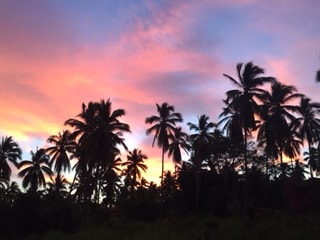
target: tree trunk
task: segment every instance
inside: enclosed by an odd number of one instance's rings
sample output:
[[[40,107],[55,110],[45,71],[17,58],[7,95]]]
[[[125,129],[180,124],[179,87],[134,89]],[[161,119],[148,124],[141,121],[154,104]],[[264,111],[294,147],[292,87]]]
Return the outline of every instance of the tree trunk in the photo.
[[[162,147],[162,165],[161,174],[161,178],[160,189],[162,193],[163,182],[164,176],[164,156],[165,150],[163,145]]]
[[[244,208],[244,213],[247,214],[248,210],[248,173],[247,156],[247,133],[245,129],[244,136],[244,157],[245,171],[244,188],[244,202],[243,200]]]
[[[195,215],[198,215],[199,207],[199,197],[200,191],[199,192],[200,185],[199,172],[199,168],[200,167],[196,166],[195,179]]]
[[[309,141],[308,142],[309,157],[309,161],[310,176],[312,178],[314,178],[312,168],[312,164],[311,165],[310,162],[311,164],[313,160],[313,153],[311,153],[311,146]]]
[[[280,160],[281,174],[283,179],[285,176],[285,174],[283,162],[282,149],[283,149],[281,145],[280,150]]]

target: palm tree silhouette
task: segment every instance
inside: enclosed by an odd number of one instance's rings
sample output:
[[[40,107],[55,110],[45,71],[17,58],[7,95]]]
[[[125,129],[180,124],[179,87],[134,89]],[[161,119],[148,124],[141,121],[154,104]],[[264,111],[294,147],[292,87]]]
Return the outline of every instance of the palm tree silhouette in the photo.
[[[310,174],[311,178],[313,178],[313,172],[315,171],[318,173],[320,169],[320,156],[319,151],[318,149],[314,147],[310,147],[309,150],[304,152],[303,154],[303,158],[307,163],[308,166],[309,164]]]
[[[49,166],[49,160],[50,160],[48,155],[46,155],[45,150],[41,148],[42,149],[38,149],[35,153],[31,150],[31,160],[23,160],[19,165],[19,169],[21,169],[18,174],[19,177],[23,178],[22,183],[22,185],[25,189],[29,187],[30,192],[36,192],[39,187],[45,187],[46,185],[46,177],[52,177],[53,173]]]
[[[184,132],[183,132],[181,127],[177,127],[174,131],[174,133],[173,135],[169,135],[170,140],[171,138],[170,143],[168,149],[168,154],[170,158],[171,156],[175,164],[181,164],[182,160],[181,149],[185,151],[184,152],[188,153],[189,149],[190,151],[189,136]]]
[[[177,190],[178,188],[178,184],[175,175],[170,172],[171,171],[166,171],[164,175],[163,188],[163,192],[164,198],[168,200],[172,198]]]
[[[226,74],[222,74],[227,78],[239,88],[237,89],[230,90],[226,92],[227,96],[226,102],[228,103],[228,106],[232,108],[232,110],[237,112],[238,121],[241,125],[243,138],[244,150],[244,159],[245,171],[247,172],[247,146],[248,137],[251,133],[251,131],[256,129],[257,125],[256,124],[255,114],[259,112],[257,100],[263,101],[266,94],[265,90],[259,87],[264,85],[266,83],[275,81],[274,77],[266,77],[260,76],[264,73],[264,69],[260,68],[261,67],[254,65],[251,61],[244,66],[244,69],[242,63],[237,64],[237,70],[238,80]]]
[[[68,119],[65,124],[74,128],[72,134],[77,141],[78,145],[77,153],[78,161],[76,168],[75,180],[78,175],[81,182],[82,177],[87,179],[94,180],[88,176],[90,175],[94,176],[95,183],[89,183],[88,187],[95,187],[96,196],[95,199],[98,200],[99,193],[101,186],[101,178],[105,171],[104,166],[108,167],[112,163],[115,152],[119,152],[118,146],[123,146],[127,151],[127,148],[122,137],[123,133],[130,132],[130,128],[128,124],[120,122],[118,118],[119,118],[125,115],[125,111],[122,109],[117,109],[112,112],[111,102],[109,98],[107,101],[103,100],[99,102],[89,102],[88,105],[82,104],[82,112],[78,114],[76,119]]]
[[[120,194],[121,182],[119,175],[117,173],[121,171],[120,167],[122,164],[121,158],[117,156],[120,153],[115,153],[112,161],[109,165],[102,174],[102,180],[103,184],[102,185],[104,196],[103,202],[105,203],[107,207],[112,207],[112,205],[116,200],[118,195]]]
[[[222,130],[224,132],[226,132],[226,134],[232,141],[233,142],[239,144],[243,144],[244,138],[242,132],[242,125],[240,117],[240,113],[236,110],[234,105],[228,102],[226,101],[228,100],[223,100],[223,101],[226,106],[227,107],[224,107],[222,112],[219,116],[220,120],[217,125],[219,126],[223,125]]]
[[[18,162],[21,158],[22,151],[21,149],[11,136],[9,137],[5,136],[7,137],[2,137],[2,139],[0,143],[0,179],[4,179],[8,181],[10,180],[11,173],[12,171],[9,165],[9,162],[13,164],[14,164],[14,166],[18,167]]]
[[[299,106],[288,104],[292,101],[303,96],[302,94],[296,93],[296,87],[289,85],[285,85],[276,81],[272,83],[271,89],[271,93],[267,93],[265,101],[261,107],[261,115],[263,122],[258,132],[258,137],[259,141],[265,144],[266,149],[266,153],[276,159],[280,156],[280,165],[283,166],[283,153],[288,156],[294,156],[298,149],[297,146],[301,143],[297,138],[297,120],[294,114],[299,112]],[[284,177],[284,171],[282,168],[282,174]]]
[[[13,181],[12,181],[10,185],[6,188],[5,193],[5,199],[8,204],[12,207],[13,206],[15,201],[18,197],[21,192],[21,191],[17,182]]]
[[[132,150],[134,151],[129,151],[126,162],[122,163],[122,165],[127,167],[126,172],[126,178],[129,183],[131,189],[129,190],[133,191],[137,185],[138,181],[136,181],[141,179],[141,171],[145,171],[147,170],[147,166],[144,162],[145,159],[147,159],[147,155],[143,154],[141,150],[136,148]]]
[[[66,198],[68,194],[67,188],[67,184],[68,186],[70,184],[64,176],[60,174],[58,174],[54,179],[53,177],[52,182],[48,182],[48,194],[54,198]]]
[[[211,146],[213,142],[214,137],[212,129],[217,126],[214,122],[209,122],[209,116],[204,114],[198,117],[198,123],[196,124],[189,122],[187,124],[191,130],[193,130],[197,132],[190,135],[192,152],[191,160],[195,168],[195,192],[196,190],[195,199],[195,213],[198,214],[199,202],[199,191],[200,183],[199,172],[202,166],[204,160],[209,159],[211,154]]]
[[[76,148],[76,143],[72,137],[70,132],[68,130],[64,130],[61,134],[59,131],[58,135],[54,135],[50,136],[47,140],[47,142],[53,145],[47,148],[46,147],[46,152],[51,158],[50,162],[49,162],[51,166],[54,166],[54,169],[58,176],[60,175],[62,171],[70,171],[70,160],[75,152]]]
[[[170,135],[173,135],[176,128],[176,123],[184,121],[181,114],[176,112],[173,106],[165,102],[161,104],[163,105],[156,104],[158,116],[154,115],[150,117],[146,118],[145,123],[148,124],[153,124],[146,132],[147,135],[154,133],[154,137],[152,147],[157,139],[157,145],[162,148],[162,157],[161,180],[161,186],[162,188],[164,169],[164,155],[166,151],[168,151],[169,146],[170,142]]]
[[[311,151],[312,145],[320,140],[320,119],[318,118],[320,111],[320,103],[315,102],[311,102],[310,98],[302,97],[300,103],[299,108],[300,106],[299,111],[301,115],[298,119],[300,123],[300,127],[299,132],[302,139],[307,141],[309,153],[313,152]],[[313,178],[313,174],[311,164],[310,166],[310,174],[311,178]]]

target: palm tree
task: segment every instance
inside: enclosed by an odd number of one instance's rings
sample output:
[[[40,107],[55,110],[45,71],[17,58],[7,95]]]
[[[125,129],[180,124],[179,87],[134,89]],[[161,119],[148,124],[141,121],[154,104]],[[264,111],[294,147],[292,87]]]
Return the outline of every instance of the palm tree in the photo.
[[[46,141],[54,146],[47,147],[46,151],[49,156],[51,156],[51,161],[49,162],[51,166],[54,165],[54,169],[58,176],[63,171],[70,171],[70,160],[75,152],[76,148],[76,143],[72,137],[70,132],[68,130],[64,130],[61,134],[59,131],[58,135],[54,135],[50,136]],[[72,155],[69,157],[70,153]]]
[[[317,142],[319,142],[320,134],[320,120],[318,116],[320,112],[320,103],[315,102],[311,102],[310,98],[302,97],[300,102],[299,111],[301,115],[298,119],[299,122],[300,120],[300,127],[299,132],[301,136],[302,140],[306,140],[307,141],[309,153],[311,153],[311,149],[313,144]],[[310,168],[310,175],[312,179],[313,177],[312,168]]]
[[[213,132],[210,132],[210,130],[216,127],[216,124],[212,122],[209,122],[209,116],[208,116],[204,114],[199,117],[198,118],[198,123],[196,124],[189,122],[186,124],[189,126],[190,130],[193,130],[197,133],[195,133],[190,136],[193,141],[207,142],[207,143],[211,141],[213,138]]]
[[[9,165],[9,162],[13,164],[14,164],[14,166],[18,167],[18,162],[21,158],[22,151],[21,149],[11,136],[9,137],[2,137],[2,139],[0,143],[0,179],[4,179],[8,181],[10,180],[11,173],[12,171]]]
[[[178,188],[178,185],[176,177],[169,171],[167,171],[164,175],[163,188],[163,192],[164,198],[168,200],[172,199]]]
[[[199,117],[198,118],[198,123],[196,124],[189,122],[186,124],[189,126],[190,130],[194,130],[196,132],[190,135],[191,144],[193,145],[191,146],[193,153],[193,159],[197,162],[193,162],[196,167],[199,171],[202,161],[209,158],[211,154],[211,146],[213,142],[214,136],[214,132],[213,130],[215,126],[216,128],[216,124],[212,122],[209,122],[209,116],[208,116],[204,114]]]
[[[222,74],[238,87],[237,89],[230,90],[226,92],[227,96],[226,102],[230,108],[237,113],[238,120],[242,129],[243,140],[244,148],[244,156],[245,170],[247,173],[247,143],[248,137],[251,133],[251,131],[256,129],[257,125],[256,124],[255,114],[259,113],[259,109],[258,105],[257,100],[263,101],[266,94],[266,91],[258,87],[265,85],[265,83],[272,82],[275,80],[273,77],[266,77],[260,76],[265,73],[263,69],[255,65],[251,62],[249,62],[243,67],[242,63],[237,64],[237,70],[238,80],[226,74]]]
[[[182,160],[181,149],[185,151],[184,152],[188,153],[189,149],[190,151],[189,136],[184,132],[183,132],[181,127],[177,127],[174,131],[174,134],[169,136],[170,140],[171,138],[170,143],[168,149],[168,153],[169,157],[171,157],[175,164],[181,164]]]
[[[5,199],[8,204],[12,207],[15,201],[18,197],[21,192],[21,191],[17,182],[13,181],[12,181],[10,185],[6,188],[5,193]]]
[[[67,188],[67,184],[68,186],[70,184],[65,177],[59,174],[54,178],[53,177],[52,182],[49,182],[48,185],[49,189],[48,190],[48,194],[53,197],[56,198],[66,198],[68,194]]]
[[[319,172],[320,168],[320,155],[318,149],[314,147],[310,147],[309,150],[304,152],[303,154],[304,158],[303,158],[307,163],[309,165],[310,173],[311,178],[313,178],[313,173],[314,171]]]
[[[290,176],[293,180],[297,181],[301,181],[305,180],[305,173],[307,173],[305,169],[305,165],[302,163],[300,163],[298,159],[294,161],[296,162],[295,163],[292,171],[290,174]]]
[[[131,191],[134,191],[134,189],[137,184],[137,180],[141,180],[141,171],[145,172],[147,170],[147,166],[144,162],[145,159],[147,159],[147,155],[143,154],[141,150],[140,150],[136,148],[129,152],[127,156],[127,161],[122,164],[122,165],[127,167],[126,172],[126,177],[129,182],[131,189]]]
[[[209,116],[204,114],[197,118],[199,123],[195,124],[190,122],[187,123],[191,131],[192,130],[196,131],[196,133],[190,135],[192,152],[191,160],[195,168],[195,188],[196,192],[195,197],[195,213],[197,214],[199,206],[199,189],[200,183],[199,172],[201,168],[204,159],[209,159],[211,154],[211,146],[213,142],[214,137],[212,129],[217,125],[213,122],[209,122]]]
[[[152,147],[157,139],[157,145],[162,148],[162,158],[161,181],[161,186],[162,188],[164,169],[164,155],[166,151],[168,151],[169,146],[170,142],[170,135],[173,135],[176,128],[176,123],[184,121],[181,114],[176,112],[173,106],[165,102],[161,104],[163,105],[156,104],[158,116],[154,115],[150,117],[146,118],[145,123],[148,124],[153,124],[146,132],[147,135],[154,133],[154,137]]]
[[[233,142],[239,144],[243,144],[244,139],[243,136],[242,129],[242,125],[240,117],[240,113],[236,110],[234,105],[230,103],[226,100],[222,100],[226,106],[227,107],[224,107],[222,112],[219,116],[220,120],[217,125],[219,126],[223,125],[222,130],[224,132],[226,132],[226,134],[232,141]]]
[[[78,145],[77,153],[78,157],[78,163],[76,169],[75,180],[77,175],[85,177],[86,176],[91,175],[95,176],[96,184],[90,184],[90,186],[95,187],[97,196],[100,196],[97,192],[101,186],[101,181],[98,179],[102,177],[104,171],[103,166],[109,166],[112,161],[113,161],[114,153],[119,151],[117,146],[123,146],[127,151],[127,148],[122,137],[123,133],[130,132],[130,128],[128,124],[120,122],[119,118],[125,115],[125,111],[122,109],[117,109],[112,111],[110,98],[106,101],[102,100],[99,102],[89,102],[89,105],[82,104],[82,112],[78,114],[76,119],[70,119],[65,122],[66,125],[73,127],[73,131],[72,134],[77,141]]]
[[[283,153],[289,157],[293,157],[300,151],[296,151],[300,142],[297,138],[297,120],[294,114],[299,112],[299,106],[288,104],[292,101],[303,96],[302,94],[296,93],[296,87],[289,85],[285,85],[275,81],[271,87],[271,93],[267,93],[265,101],[261,109],[262,109],[261,114],[263,121],[258,132],[258,140],[266,145],[266,153],[276,159],[276,158],[280,157],[280,163],[283,167]],[[282,171],[282,175],[284,175],[284,171]],[[296,148],[294,150],[290,147]]]
[[[39,187],[45,187],[46,183],[46,177],[47,177],[51,178],[53,174],[52,170],[50,169],[49,162],[50,158],[46,154],[44,149],[40,149],[35,152],[31,151],[31,160],[26,160],[22,161],[19,165],[19,169],[21,169],[18,174],[19,177],[23,178],[22,183],[22,185],[25,189],[29,187],[29,188],[32,192],[36,192]]]

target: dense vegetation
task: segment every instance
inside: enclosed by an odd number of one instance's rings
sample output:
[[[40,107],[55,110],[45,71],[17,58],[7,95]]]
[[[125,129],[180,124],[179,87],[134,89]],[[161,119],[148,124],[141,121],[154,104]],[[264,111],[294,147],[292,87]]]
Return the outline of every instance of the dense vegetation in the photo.
[[[129,219],[140,221],[157,221],[161,219],[177,219],[205,215],[209,217],[241,216],[252,217],[263,214],[304,213],[319,211],[320,184],[316,176],[320,170],[319,152],[320,148],[320,103],[314,102],[292,86],[283,84],[273,77],[265,77],[263,69],[250,62],[237,65],[237,78],[224,74],[237,88],[226,91],[226,96],[218,123],[211,122],[209,116],[205,114],[198,116],[198,123],[187,123],[190,133],[184,132],[182,126],[183,116],[169,103],[156,104],[156,114],[146,118],[146,133],[153,136],[152,146],[156,145],[162,149],[162,166],[160,186],[146,180],[143,176],[147,170],[147,155],[139,148],[127,149],[123,135],[130,132],[130,125],[119,120],[126,112],[122,109],[112,110],[110,99],[97,102],[83,103],[81,112],[74,118],[68,119],[65,123],[65,130],[48,138],[49,147],[34,150],[29,160],[21,160],[22,150],[12,137],[3,137],[0,146],[0,229],[3,237],[19,237],[30,234],[50,231],[75,232],[81,228],[108,222],[123,224]],[[176,165],[175,172],[164,172],[164,160],[167,155]],[[18,175],[22,180],[23,192],[17,183],[11,180],[11,167],[18,168]],[[73,169],[75,173],[73,182],[67,182],[63,174],[71,170],[71,159],[77,159]],[[182,161],[182,152],[186,153],[189,159]]]

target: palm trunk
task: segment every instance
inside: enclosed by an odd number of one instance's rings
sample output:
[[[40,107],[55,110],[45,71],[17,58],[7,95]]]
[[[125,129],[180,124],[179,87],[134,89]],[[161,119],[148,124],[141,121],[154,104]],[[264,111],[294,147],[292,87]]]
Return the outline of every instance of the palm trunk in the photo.
[[[135,189],[136,182],[136,178],[137,172],[136,174],[136,169],[134,169],[133,174],[132,184],[131,182],[132,186],[131,187],[131,192],[134,192],[135,191],[134,187]]]
[[[164,215],[164,205],[163,207],[164,203],[163,190],[164,171],[164,157],[165,149],[163,145],[162,148],[162,165],[161,174],[160,191],[160,218],[162,219]]]
[[[282,146],[280,146],[280,160],[281,174],[283,179],[285,176],[285,174],[283,162],[282,150]]]
[[[164,156],[165,150],[163,145],[162,147],[162,165],[161,174],[161,178],[160,189],[162,193],[163,182],[164,176]]]
[[[269,193],[268,195],[269,189],[268,190],[269,186],[269,177],[268,173],[269,169],[268,160],[268,155],[266,155],[266,159],[265,164],[266,162],[265,168],[266,168],[265,172],[266,170],[266,175],[265,190],[265,205],[266,207],[269,206]]]
[[[245,171],[244,188],[244,211],[246,215],[248,211],[248,173],[247,156],[247,133],[245,128],[244,139],[244,157]]]
[[[72,192],[75,181],[78,174],[78,171],[76,171],[72,182],[70,188],[68,196],[69,198],[71,196],[71,192]]]
[[[199,170],[199,166],[196,166],[195,179],[195,185],[196,183],[195,188],[195,215],[198,215],[199,207],[199,203],[200,185]]]
[[[308,140],[308,145],[309,155],[309,159],[310,157],[309,161],[310,176],[312,178],[314,178],[312,168],[312,164],[310,164],[314,160],[313,157],[313,153],[311,153],[311,146],[309,141]]]

